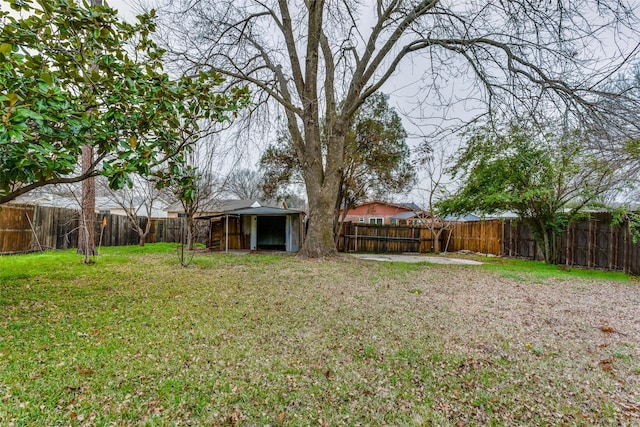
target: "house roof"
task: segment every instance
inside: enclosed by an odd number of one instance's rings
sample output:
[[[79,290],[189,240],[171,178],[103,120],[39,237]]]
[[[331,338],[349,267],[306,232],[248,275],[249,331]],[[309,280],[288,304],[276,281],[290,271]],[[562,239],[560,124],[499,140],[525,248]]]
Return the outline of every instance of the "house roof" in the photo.
[[[274,207],[264,206],[262,207],[254,207],[243,209],[241,209],[225,212],[225,214],[245,215],[249,214],[254,215],[270,215],[293,214],[298,214],[303,212],[295,209],[289,209]]]
[[[493,215],[482,216],[472,213],[467,214],[463,216],[458,216],[450,215],[444,218],[445,221],[477,221],[481,220],[504,219],[514,219],[519,217],[516,213],[507,211]]]
[[[408,202],[410,203],[399,203],[398,205],[411,209],[415,211],[422,211],[422,208],[416,204],[412,202]]]
[[[477,215],[473,214],[467,214],[463,216],[461,216],[449,215],[444,218],[445,221],[477,221],[481,219],[481,217]]]
[[[15,203],[31,204],[31,205],[62,208],[76,210],[80,210],[80,200],[71,196],[67,196],[50,193],[36,193],[23,195],[16,199]],[[125,209],[111,198],[104,196],[99,196],[95,198],[95,207],[96,211],[100,211],[107,210],[112,211],[123,210]],[[154,206],[151,213],[152,218],[166,217],[166,213],[162,206],[166,203],[163,200],[159,199],[154,202]],[[134,207],[139,209],[138,215],[142,216],[146,216],[146,209],[140,207],[144,203],[144,199],[134,200]]]
[[[414,211],[423,211],[423,209],[415,203],[411,202],[396,203],[383,201],[379,200],[372,200],[357,204],[355,208],[362,206],[373,204],[379,204],[386,205],[398,208]]]
[[[415,212],[411,211],[412,212],[402,212],[398,214],[391,217],[393,219],[397,219],[402,220],[409,219],[415,217],[419,215],[419,212]]]

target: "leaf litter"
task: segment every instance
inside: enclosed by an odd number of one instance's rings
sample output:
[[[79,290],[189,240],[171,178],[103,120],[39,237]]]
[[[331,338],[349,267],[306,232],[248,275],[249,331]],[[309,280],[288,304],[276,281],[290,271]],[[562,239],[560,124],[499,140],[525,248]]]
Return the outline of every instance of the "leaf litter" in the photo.
[[[91,266],[105,271],[61,286],[54,278],[42,277],[30,287],[47,287],[42,300],[4,306],[7,316],[0,320],[0,330],[9,331],[0,341],[0,424],[15,424],[18,419],[37,424],[119,425],[457,425],[480,424],[534,425],[625,425],[640,424],[640,293],[636,284],[584,279],[548,279],[543,283],[507,278],[476,267],[384,264],[361,261],[302,261],[287,257],[226,257],[214,254],[195,257],[194,268],[180,269],[165,254],[138,255],[135,263]],[[20,301],[24,287],[11,287],[9,301]],[[104,278],[111,279],[106,293]]]

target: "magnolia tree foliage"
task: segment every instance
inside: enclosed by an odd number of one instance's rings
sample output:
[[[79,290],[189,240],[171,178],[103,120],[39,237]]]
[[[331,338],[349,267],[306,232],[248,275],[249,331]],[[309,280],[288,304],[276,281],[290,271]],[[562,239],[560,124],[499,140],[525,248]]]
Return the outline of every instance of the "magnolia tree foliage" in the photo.
[[[557,260],[560,234],[571,220],[582,214],[584,208],[598,203],[600,196],[616,187],[620,182],[614,168],[587,149],[587,137],[579,132],[561,133],[552,133],[538,127],[508,125],[500,128],[488,127],[478,127],[468,135],[467,145],[458,154],[455,162],[450,171],[462,185],[452,196],[441,203],[440,207],[442,214],[464,214],[472,212],[482,214],[492,214],[512,210],[530,226],[546,262],[554,264]]]
[[[334,254],[333,228],[335,203],[345,169],[347,137],[359,109],[368,97],[379,91],[404,65],[423,72],[415,91],[442,111],[456,102],[473,102],[484,111],[494,111],[516,105],[535,110],[541,105],[585,118],[600,114],[591,96],[602,88],[602,83],[633,55],[638,25],[636,11],[622,0],[580,0],[568,2],[545,2],[489,0],[485,1],[394,0],[358,1],[215,0],[172,0],[166,2],[167,45],[186,67],[220,71],[229,78],[229,84],[248,84],[255,89],[258,104],[279,105],[279,113],[285,118],[305,184],[309,203],[308,233],[302,249],[302,255],[320,257]],[[455,88],[470,90],[449,96],[446,90],[453,81],[459,82]],[[624,41],[607,46],[609,40]]]
[[[70,0],[2,0],[3,4],[0,19],[3,25],[0,30],[0,205],[33,189],[49,184],[78,182],[98,174],[107,175],[111,188],[118,188],[129,183],[127,174],[134,172],[148,176],[154,166],[167,161],[180,162],[184,151],[193,142],[180,133],[197,134],[201,120],[225,121],[245,101],[246,89],[237,89],[228,96],[215,92],[223,80],[219,73],[203,72],[173,80],[162,70],[163,51],[150,39],[155,27],[152,13],[138,16],[137,24],[128,24],[117,19],[115,10],[105,6],[89,6]],[[95,157],[92,165],[82,172],[78,172],[78,161],[83,143],[93,147]],[[6,13],[7,5],[14,9],[13,13]]]

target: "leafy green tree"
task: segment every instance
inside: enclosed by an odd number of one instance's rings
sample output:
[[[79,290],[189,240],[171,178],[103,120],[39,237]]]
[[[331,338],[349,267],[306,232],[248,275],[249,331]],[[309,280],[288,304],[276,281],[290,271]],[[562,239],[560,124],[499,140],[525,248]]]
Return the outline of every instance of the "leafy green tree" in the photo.
[[[50,184],[78,182],[97,174],[107,175],[111,188],[119,188],[129,183],[128,174],[134,172],[147,176],[154,166],[165,162],[178,163],[182,161],[184,148],[193,143],[194,138],[185,137],[184,133],[197,134],[202,120],[225,121],[246,101],[246,88],[233,91],[230,95],[217,93],[215,89],[223,80],[217,73],[200,73],[194,76],[172,79],[162,69],[162,51],[150,38],[155,28],[153,12],[139,16],[136,25],[119,21],[114,10],[106,6],[87,7],[70,0],[2,0],[0,44],[0,204],[8,202],[29,191]],[[91,146],[95,153],[93,163],[79,172],[78,164],[83,144]],[[19,13],[10,14],[5,11],[4,3]]]
[[[410,150],[406,142],[407,135],[400,117],[394,108],[389,105],[388,96],[382,93],[376,93],[367,99],[358,112],[353,125],[347,132],[344,157],[345,161],[340,177],[340,183],[335,206],[336,220],[341,206],[345,213],[365,199],[406,191],[415,183],[416,173],[410,159]],[[261,159],[261,165],[265,168],[263,186],[267,195],[271,197],[280,189],[289,183],[302,181],[302,170],[295,152],[295,147],[290,137],[282,136],[277,145],[270,145]]]
[[[444,214],[461,214],[473,212],[485,215],[506,211],[514,211],[530,226],[546,263],[556,263],[558,259],[558,248],[560,235],[570,221],[580,215],[586,206],[597,204],[599,196],[614,188],[618,184],[616,172],[610,165],[585,149],[586,138],[578,132],[564,133],[545,133],[541,128],[510,125],[503,128],[477,127],[470,135],[466,146],[458,153],[455,163],[449,171],[461,182],[461,188],[439,206]]]

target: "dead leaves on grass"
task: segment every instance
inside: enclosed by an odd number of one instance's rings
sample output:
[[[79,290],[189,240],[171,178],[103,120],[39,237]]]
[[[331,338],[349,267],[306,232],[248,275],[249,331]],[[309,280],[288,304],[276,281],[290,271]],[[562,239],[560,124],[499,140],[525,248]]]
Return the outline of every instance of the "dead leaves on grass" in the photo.
[[[611,327],[606,325],[602,325],[601,327],[600,325],[600,330],[605,333],[615,333],[616,331],[615,329]]]
[[[614,359],[615,358],[612,357],[605,359],[599,361],[598,365],[602,370],[606,372],[611,373],[614,371]]]

